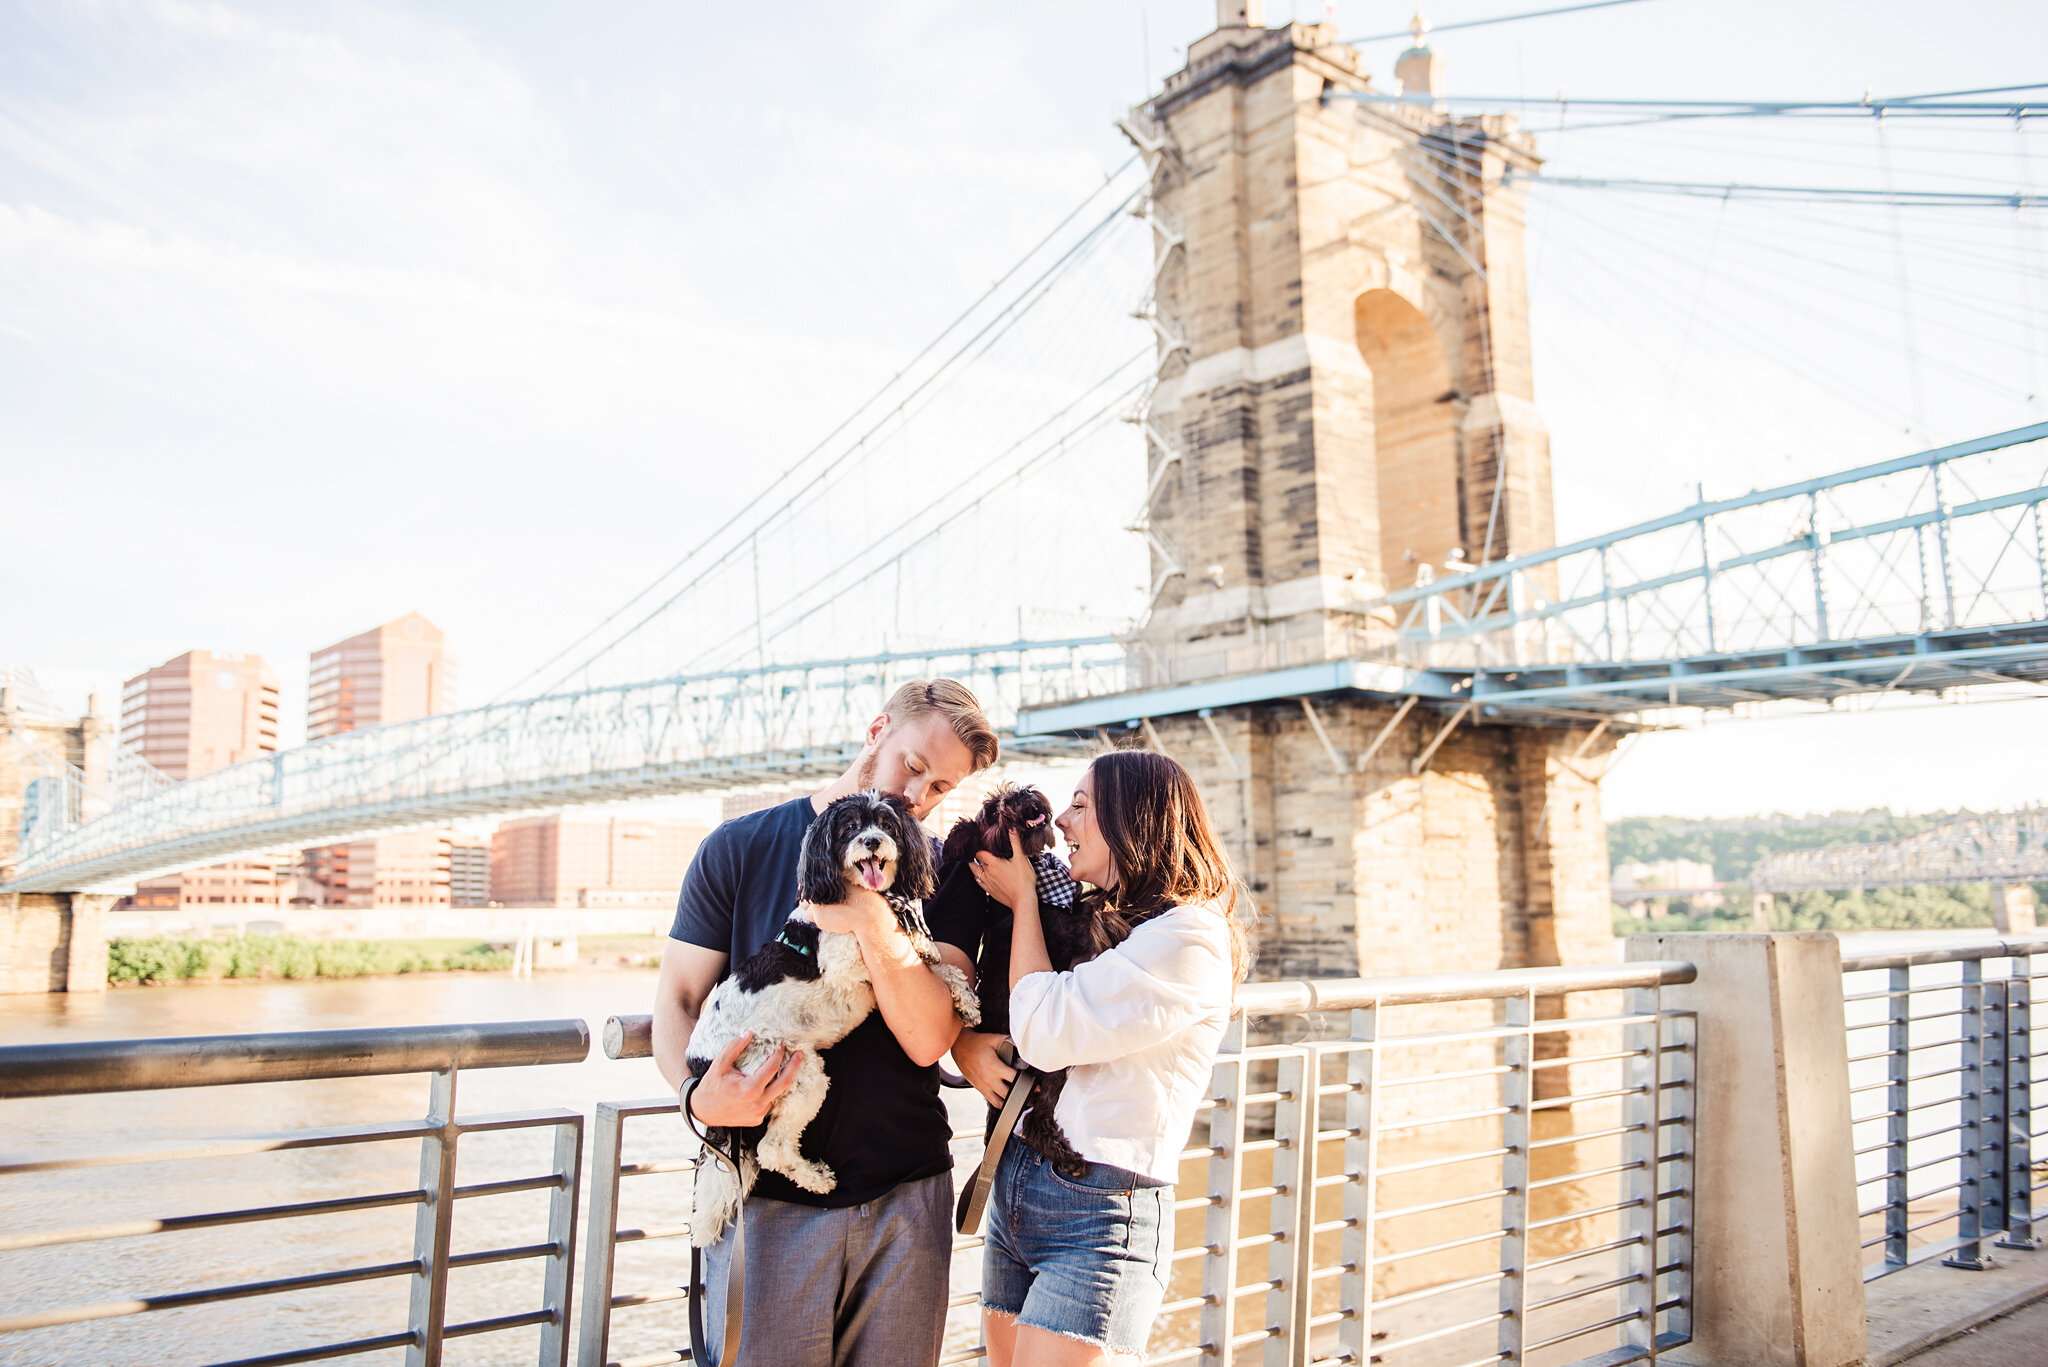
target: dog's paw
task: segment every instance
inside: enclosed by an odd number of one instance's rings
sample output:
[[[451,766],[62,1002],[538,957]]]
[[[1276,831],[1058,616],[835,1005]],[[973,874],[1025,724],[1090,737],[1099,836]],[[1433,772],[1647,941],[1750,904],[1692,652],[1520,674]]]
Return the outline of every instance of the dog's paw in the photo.
[[[934,966],[934,971],[948,987],[956,1014],[968,1025],[979,1025],[981,1018],[981,1011],[978,996],[970,986],[966,977],[957,967],[942,964]]]
[[[818,1194],[830,1193],[836,1186],[836,1175],[830,1166],[800,1160],[782,1171],[789,1179],[803,1189]]]

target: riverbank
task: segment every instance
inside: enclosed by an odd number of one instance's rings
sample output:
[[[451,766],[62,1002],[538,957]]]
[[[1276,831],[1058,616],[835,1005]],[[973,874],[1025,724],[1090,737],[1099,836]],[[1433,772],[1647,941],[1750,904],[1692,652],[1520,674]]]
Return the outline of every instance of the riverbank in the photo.
[[[107,979],[110,987],[148,986],[185,982],[333,979],[425,973],[506,971],[513,965],[512,949],[477,941],[396,941],[314,940],[288,935],[248,935],[216,939],[173,937],[119,938],[109,941]]]

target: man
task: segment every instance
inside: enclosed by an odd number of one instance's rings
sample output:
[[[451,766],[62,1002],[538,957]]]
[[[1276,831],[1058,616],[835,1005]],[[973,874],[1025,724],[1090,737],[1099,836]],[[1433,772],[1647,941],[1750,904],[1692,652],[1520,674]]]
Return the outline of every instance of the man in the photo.
[[[790,1367],[908,1367],[936,1362],[943,1336],[952,1236],[950,1130],[934,1066],[952,1045],[959,1026],[947,986],[918,959],[881,897],[861,889],[848,904],[815,909],[820,927],[855,934],[874,987],[878,1009],[822,1057],[832,1084],[822,1110],[803,1135],[802,1155],[835,1171],[836,1188],[823,1196],[805,1191],[778,1173],[763,1170],[747,1203],[742,1356],[745,1362]],[[838,780],[815,794],[725,822],[699,848],[686,875],[656,991],[653,1015],[654,1057],[672,1087],[689,1076],[684,1051],[711,989],[729,970],[775,936],[794,907],[801,842],[812,820],[835,798],[874,787],[902,798],[920,819],[961,782],[997,759],[997,740],[972,693],[954,680],[914,681],[897,689],[868,728],[861,754]],[[688,1097],[699,1126],[756,1126],[794,1079],[798,1056],[779,1051],[749,1075],[734,1067],[746,1036],[719,1056]],[[732,1238],[730,1227],[706,1255],[707,1350],[721,1343]],[[979,925],[930,926],[942,959],[972,975]]]

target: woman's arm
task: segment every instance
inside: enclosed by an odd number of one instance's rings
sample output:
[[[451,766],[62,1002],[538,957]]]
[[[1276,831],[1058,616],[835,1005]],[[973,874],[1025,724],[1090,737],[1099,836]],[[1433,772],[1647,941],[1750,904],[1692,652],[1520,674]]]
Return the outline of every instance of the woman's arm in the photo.
[[[1025,975],[1053,971],[1039,916],[1036,869],[1020,850],[1015,831],[1009,832],[1010,856],[1006,860],[984,852],[973,857],[974,877],[983,890],[1013,913],[1008,985],[1012,990]]]
[[[1183,913],[1169,912],[1142,925],[1122,944],[1067,972],[1040,971],[1017,979],[1011,995],[1011,1032],[1021,1054],[1038,1068],[1049,1069],[1109,1061],[1153,1046],[1229,1005],[1233,978],[1227,928],[1213,908],[1190,908]]]

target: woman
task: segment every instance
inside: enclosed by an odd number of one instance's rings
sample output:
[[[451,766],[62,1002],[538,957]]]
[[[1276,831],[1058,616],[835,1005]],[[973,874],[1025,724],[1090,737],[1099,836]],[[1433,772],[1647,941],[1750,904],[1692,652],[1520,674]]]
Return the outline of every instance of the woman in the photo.
[[[1156,752],[1122,751],[1100,756],[1085,773],[1057,824],[1068,845],[1072,874],[1095,889],[1083,902],[1134,927],[1125,941],[1067,972],[1053,972],[1039,915],[1033,867],[1025,859],[976,856],[976,877],[992,897],[1012,909],[1010,1030],[1019,1055],[1038,1069],[1070,1069],[1054,1115],[1087,1166],[1079,1179],[1064,1175],[1019,1138],[1004,1152],[990,1197],[982,1296],[985,1339],[992,1367],[1106,1367],[1138,1360],[1167,1287],[1178,1164],[1249,958],[1236,885],[1197,788],[1181,765]]]

